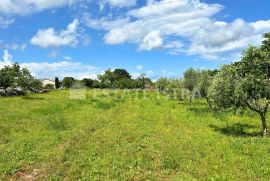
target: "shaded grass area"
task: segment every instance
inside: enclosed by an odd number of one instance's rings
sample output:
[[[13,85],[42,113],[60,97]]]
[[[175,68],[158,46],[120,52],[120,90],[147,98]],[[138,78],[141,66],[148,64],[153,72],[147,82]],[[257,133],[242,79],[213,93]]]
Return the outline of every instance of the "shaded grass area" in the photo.
[[[206,101],[198,101],[191,105],[187,103],[155,98],[154,93],[150,93],[146,99],[118,95],[110,99],[100,91],[97,97],[92,97],[93,91],[87,91],[87,100],[70,100],[68,91],[56,91],[48,94],[32,95],[26,99],[20,97],[0,99],[0,180],[19,180],[26,176],[33,177],[39,180],[165,180],[270,180],[270,140],[257,136],[260,131],[260,121],[257,115],[245,114],[241,116],[230,113],[214,113],[208,110]]]

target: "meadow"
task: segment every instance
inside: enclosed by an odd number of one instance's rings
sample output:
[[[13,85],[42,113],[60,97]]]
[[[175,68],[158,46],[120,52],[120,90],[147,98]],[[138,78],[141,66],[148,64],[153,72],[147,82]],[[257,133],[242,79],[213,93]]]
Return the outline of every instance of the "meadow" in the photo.
[[[242,115],[231,112],[214,112],[209,110],[205,100],[196,100],[191,104],[185,101],[169,100],[165,96],[157,97],[156,92],[149,92],[145,98],[141,95],[137,98],[135,92],[131,96],[115,95],[109,98],[99,90],[97,96],[93,97],[93,90],[87,90],[86,100],[73,100],[69,98],[69,91],[61,90],[43,94],[34,94],[24,97],[14,97],[0,98],[0,180],[122,180],[270,180],[270,139],[260,137],[261,123],[259,118],[256,114],[246,111]]]

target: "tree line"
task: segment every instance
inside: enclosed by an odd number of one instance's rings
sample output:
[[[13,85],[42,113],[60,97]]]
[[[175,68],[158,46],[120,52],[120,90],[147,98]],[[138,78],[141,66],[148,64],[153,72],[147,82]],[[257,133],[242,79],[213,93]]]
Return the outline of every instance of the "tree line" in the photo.
[[[161,78],[155,83],[158,89],[167,93],[170,95],[177,95],[178,99],[182,100],[188,97],[191,103],[193,98],[196,98],[195,93],[199,92],[201,97],[206,99],[211,110],[227,110],[248,109],[258,114],[261,117],[262,131],[263,136],[268,135],[268,131],[266,118],[270,105],[270,32],[263,35],[264,39],[261,46],[257,47],[253,46],[249,46],[249,48],[243,52],[241,60],[230,64],[222,66],[219,70],[209,71],[211,70],[195,70],[191,68],[184,73],[183,79],[173,79]],[[175,93],[181,89],[181,93]]]
[[[117,69],[113,70],[109,69],[102,74],[98,75],[98,79],[95,79],[85,78],[81,80],[75,80],[75,78],[71,77],[65,77],[62,82],[59,82],[59,80],[57,77],[55,78],[56,88],[60,88],[61,87],[66,88],[70,88],[76,83],[80,83],[84,86],[88,88],[98,88],[119,89],[141,89],[148,88],[154,85],[154,83],[148,78],[143,74],[141,74],[138,78],[134,79],[133,79],[128,71],[124,69]]]
[[[56,89],[63,88],[71,88],[75,83],[79,83],[89,88],[127,89],[135,89],[156,88],[160,91],[166,93],[171,98],[182,100],[188,99],[190,103],[196,96],[201,97],[206,99],[211,110],[226,110],[249,109],[255,112],[260,116],[262,125],[262,132],[264,136],[268,135],[267,123],[266,118],[270,104],[270,33],[265,33],[263,37],[262,45],[258,47],[251,46],[243,52],[241,60],[223,66],[217,70],[196,70],[191,68],[184,72],[182,79],[176,79],[160,78],[155,84],[143,74],[139,77],[133,80],[129,72],[124,69],[107,70],[102,74],[98,75],[98,79],[90,79],[76,80],[72,77],[66,77],[60,82],[56,76],[55,81],[55,85]],[[3,67],[0,71],[0,96],[19,95],[23,95],[27,92],[40,92],[42,89],[42,84],[40,80],[35,79],[27,69],[21,69],[18,63],[13,64],[15,65]]]

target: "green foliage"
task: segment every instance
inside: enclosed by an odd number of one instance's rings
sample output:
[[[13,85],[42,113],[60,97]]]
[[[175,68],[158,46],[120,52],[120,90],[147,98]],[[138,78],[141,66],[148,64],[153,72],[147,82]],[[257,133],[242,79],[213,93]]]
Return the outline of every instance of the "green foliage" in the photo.
[[[193,95],[195,88],[198,88],[199,87],[198,83],[199,85],[199,75],[198,71],[194,70],[195,69],[192,68],[188,69],[188,70],[184,72],[184,86],[188,91],[189,89],[190,95],[190,102],[192,102]]]
[[[169,84],[169,80],[166,78],[161,78],[158,80],[157,81],[155,84],[158,90],[161,91],[165,91],[167,88]]]
[[[85,78],[81,81],[84,86],[89,88],[93,88],[94,80]]]
[[[210,86],[212,81],[212,77],[209,72],[208,70],[203,70],[199,72],[199,85],[200,93],[203,98],[207,98],[208,101],[208,90]]]
[[[41,81],[36,79],[31,79],[29,82],[31,88],[32,86],[32,89],[37,90],[42,90],[42,86],[43,86]]]
[[[54,85],[52,84],[47,84],[47,86],[46,84],[44,88],[47,89],[54,89]]]
[[[211,100],[215,105],[215,106],[227,109],[231,107],[247,107],[253,111],[259,113],[262,123],[263,131],[263,135],[267,135],[266,115],[270,104],[270,76],[269,72],[270,64],[270,50],[269,46],[270,38],[269,34],[264,35],[265,39],[261,47],[254,47],[250,46],[243,54],[241,61],[223,67],[220,71],[215,77],[211,86],[210,90],[210,94]]]
[[[40,90],[42,86],[42,83],[38,80],[37,80],[32,77],[30,72],[26,69],[25,68],[21,69],[18,63],[16,63],[11,66],[12,67],[7,66],[2,69],[0,69],[0,88],[5,88],[3,89],[12,88],[10,89],[18,88],[22,89],[24,91],[33,91]]]
[[[115,69],[113,72],[111,69],[107,69],[104,74],[98,75],[98,78],[100,82],[99,87],[102,88],[124,89],[141,88],[150,88],[153,84],[151,80],[143,75],[136,79],[135,80],[131,78],[131,75],[124,69]]]
[[[101,88],[101,83],[97,80],[93,80],[93,88]]]
[[[131,75],[126,71],[128,70],[122,69],[115,69],[113,72],[113,76],[114,78],[113,79],[117,81],[118,80],[127,79],[131,79]]]
[[[65,77],[62,82],[62,86],[65,88],[71,88],[74,83],[76,82],[74,78],[72,77]]]
[[[214,78],[210,87],[209,88],[209,95],[211,103],[216,109],[220,108],[227,109],[233,107],[231,106],[235,107],[235,105],[240,106],[237,98],[234,93],[236,84],[237,84],[236,75],[236,71],[235,67],[227,65],[226,65],[221,68],[219,72]]]
[[[182,80],[174,79],[167,79],[168,83],[166,91],[170,99],[184,100],[183,99],[183,82]]]
[[[188,70],[184,72],[184,84],[185,88],[189,90],[191,92],[193,92],[196,87],[198,87],[199,77],[198,71],[197,71],[192,68],[188,69]]]

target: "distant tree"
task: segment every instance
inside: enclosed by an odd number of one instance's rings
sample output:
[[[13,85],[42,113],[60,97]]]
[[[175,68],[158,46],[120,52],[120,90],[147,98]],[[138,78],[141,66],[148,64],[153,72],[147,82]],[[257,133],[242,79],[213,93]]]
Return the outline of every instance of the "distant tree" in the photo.
[[[143,81],[144,83],[144,88],[150,88],[155,85],[151,79],[146,77],[145,76]]]
[[[72,84],[73,86],[76,81],[73,77],[65,77],[62,82],[62,86],[65,88],[71,88],[72,86]]]
[[[30,87],[32,87],[32,89],[37,90],[35,91],[42,90],[42,86],[43,86],[41,81],[36,79],[32,79],[29,83],[30,83]]]
[[[184,72],[184,86],[188,91],[189,89],[190,95],[190,104],[192,101],[193,96],[193,92],[198,86],[199,80],[199,76],[198,71],[197,71],[192,68],[188,69],[188,70]]]
[[[17,85],[22,79],[24,75],[25,75],[27,79],[29,75],[28,74],[29,72],[25,69],[22,71],[18,63],[14,63],[11,67],[9,66],[5,66],[4,68],[0,69],[0,87],[5,88],[5,89],[9,87]]]
[[[45,89],[54,89],[54,85],[52,84],[47,84],[46,86],[45,84]]]
[[[210,88],[210,95],[211,99],[217,107],[227,108],[234,107],[246,107],[260,115],[262,124],[263,131],[262,132],[263,136],[268,135],[268,130],[266,120],[266,116],[269,108],[270,102],[270,33],[264,35],[264,39],[263,43],[261,47],[249,47],[243,54],[241,61],[223,67],[214,79],[212,84]]]
[[[124,69],[115,69],[113,72],[111,69],[107,69],[104,74],[98,75],[98,80],[99,78],[102,87],[105,88],[118,88],[122,89],[126,88],[130,88],[133,83],[132,78],[131,80],[131,75]]]
[[[212,77],[218,74],[219,70],[215,69],[213,70],[208,70],[208,75]]]
[[[154,84],[151,79],[147,78],[146,75],[147,74],[141,74],[138,78],[134,80],[134,88],[138,88],[142,89],[149,88],[153,86],[154,86]]]
[[[98,75],[98,79],[100,80],[100,84],[101,84],[103,88],[112,88],[113,81],[115,80],[114,78],[113,71],[112,73],[111,69],[107,69],[109,70],[106,70],[104,74],[102,74]]]
[[[94,80],[85,78],[81,81],[83,85],[89,88],[93,88]]]
[[[36,91],[40,90],[42,86],[40,81],[35,79],[34,78],[29,71],[25,68],[21,68],[19,64],[17,63],[16,63],[11,66],[7,66],[1,69],[0,70],[0,88],[4,88],[5,89],[9,88],[13,90],[20,90],[20,91],[25,93],[28,91],[36,92]]]
[[[183,88],[183,84],[182,80],[178,79],[168,79],[168,83],[167,86],[166,91],[168,94],[170,99],[174,99],[183,100],[182,93]]]
[[[237,85],[236,72],[236,71],[235,67],[228,65],[224,65],[219,71],[219,73],[214,77],[208,90],[208,93],[210,104],[214,106],[214,108],[219,109],[225,109],[234,108],[234,109],[240,105],[239,101],[235,95],[235,85]]]
[[[141,74],[136,80],[136,86],[134,87],[144,89],[146,85],[146,79],[145,81],[146,77],[146,74]]]
[[[58,77],[55,77],[55,88],[58,89],[60,88],[60,82]]]
[[[115,69],[113,72],[113,74],[114,80],[119,81],[120,80],[127,79],[131,79],[131,75],[126,71],[128,70],[122,69]]]
[[[96,88],[101,88],[101,85],[99,81],[97,80],[93,80],[93,86],[91,87]]]
[[[211,104],[209,100],[209,88],[211,84],[213,78],[213,74],[214,75],[216,74],[214,73],[210,70],[203,70],[199,72],[199,83],[198,83],[201,96],[204,98],[206,98],[208,104],[211,109]]]
[[[166,78],[161,78],[157,80],[155,84],[156,86],[159,91],[165,91],[166,90],[169,83],[168,79]]]

